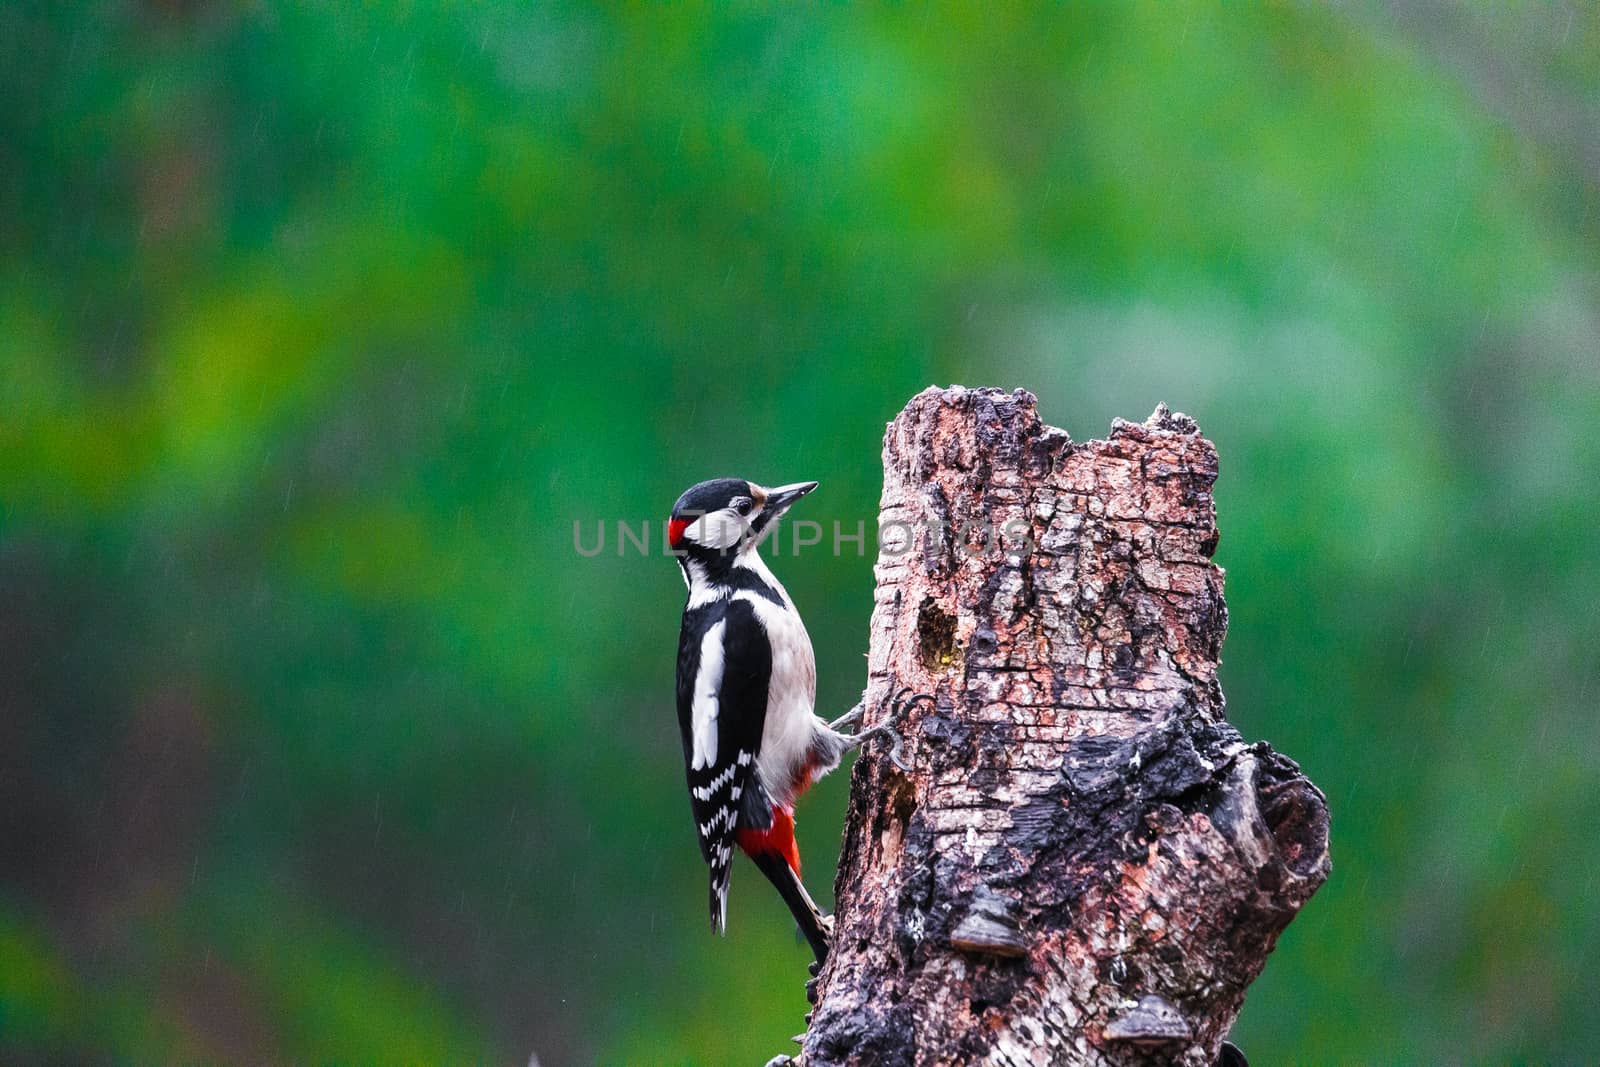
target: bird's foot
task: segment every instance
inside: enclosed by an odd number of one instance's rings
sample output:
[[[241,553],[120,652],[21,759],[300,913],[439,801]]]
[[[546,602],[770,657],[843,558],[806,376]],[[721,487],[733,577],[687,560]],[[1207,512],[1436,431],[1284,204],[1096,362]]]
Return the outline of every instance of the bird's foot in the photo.
[[[781,1054],[768,1060],[763,1067],[791,1067],[796,1061],[790,1056],[785,1054]]]
[[[821,960],[815,960],[807,965],[809,978],[805,984],[805,992],[808,1002],[815,1008],[819,998],[819,977],[823,964]],[[819,923],[825,932],[831,944],[834,926],[834,917],[830,914],[819,916]],[[806,1017],[808,1026],[810,1021],[810,1012]]]
[[[865,697],[842,716],[828,724],[829,728],[837,732],[856,725],[860,722],[865,710]]]
[[[855,748],[878,736],[887,736],[891,741],[890,759],[903,773],[912,770],[903,753],[903,736],[894,728],[913,706],[922,701],[934,702],[934,695],[925,693],[916,694],[909,686],[900,690],[893,699],[883,721],[876,725],[847,736],[847,748]],[[853,718],[858,722],[863,706],[859,705],[839,721]]]

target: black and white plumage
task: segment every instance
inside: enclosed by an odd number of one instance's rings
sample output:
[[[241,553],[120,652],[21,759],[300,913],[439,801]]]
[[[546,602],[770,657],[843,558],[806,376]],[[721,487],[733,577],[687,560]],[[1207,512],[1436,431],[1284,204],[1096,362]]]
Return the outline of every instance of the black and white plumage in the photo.
[[[742,809],[750,808],[746,822],[759,821],[765,827],[771,824],[770,808],[765,810],[750,771],[760,747],[762,720],[747,710],[766,704],[772,657],[751,604],[731,601],[708,604],[686,613],[680,637],[678,677],[678,703],[693,814],[702,855],[711,868],[712,922],[720,930],[725,927],[727,889],[731,872],[732,853]]]
[[[735,846],[746,853],[778,888],[820,961],[826,955],[829,920],[811,900],[799,878],[799,857],[793,834],[793,802],[813,781],[830,771],[860,738],[840,733],[814,714],[815,666],[810,639],[789,595],[759,555],[758,544],[783,512],[817,483],[800,483],[769,489],[741,479],[720,479],[693,486],[674,505],[668,536],[689,589],[680,632],[677,672],[677,705],[693,817],[702,853],[710,868],[710,912],[713,929],[725,931],[728,889]]]

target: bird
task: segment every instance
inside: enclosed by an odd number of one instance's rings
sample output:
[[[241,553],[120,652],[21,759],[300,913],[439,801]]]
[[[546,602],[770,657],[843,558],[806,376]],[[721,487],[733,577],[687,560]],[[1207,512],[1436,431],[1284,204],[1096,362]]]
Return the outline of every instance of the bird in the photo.
[[[885,734],[895,743],[892,758],[902,766],[899,736],[892,727],[906,706],[901,693],[880,725],[847,733],[864,715],[865,699],[831,723],[815,714],[816,663],[808,631],[790,596],[759,553],[760,544],[791,505],[817,488],[815,480],[768,487],[744,479],[720,478],[693,484],[672,506],[666,536],[687,588],[677,651],[676,699],[691,811],[701,853],[709,868],[709,908],[712,931],[724,935],[734,848],[744,852],[777,889],[820,965],[827,961],[833,918],[821,910],[804,887],[794,829],[794,803],[810,785],[837,767],[845,753]]]

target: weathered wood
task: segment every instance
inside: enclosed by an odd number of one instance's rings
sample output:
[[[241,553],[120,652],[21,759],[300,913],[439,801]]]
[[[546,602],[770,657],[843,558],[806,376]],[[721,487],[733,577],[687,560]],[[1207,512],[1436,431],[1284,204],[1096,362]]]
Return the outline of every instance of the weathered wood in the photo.
[[[1191,420],[1161,408],[1143,425],[1116,420],[1109,439],[1078,444],[1039,421],[1031,394],[932,387],[914,398],[886,431],[878,580],[869,656],[868,725],[903,687],[935,695],[904,722],[909,774],[873,750],[856,762],[837,889],[836,935],[801,1054],[806,1067],[837,1065],[1211,1063],[1281,930],[1329,874],[1327,804],[1294,763],[1262,743],[1246,744],[1226,720],[1216,672],[1226,619],[1212,495],[1218,455]],[[1000,539],[980,551],[983,529]]]

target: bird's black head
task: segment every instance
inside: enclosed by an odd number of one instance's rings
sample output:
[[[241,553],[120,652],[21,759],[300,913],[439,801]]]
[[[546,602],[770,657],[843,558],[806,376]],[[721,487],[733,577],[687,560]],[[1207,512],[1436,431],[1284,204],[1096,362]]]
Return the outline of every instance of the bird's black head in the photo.
[[[770,488],[742,479],[722,478],[699,483],[686,490],[675,503],[669,520],[668,535],[670,547],[692,559],[731,561],[738,555],[754,549],[775,521],[797,500],[817,487],[817,482],[804,482]]]

